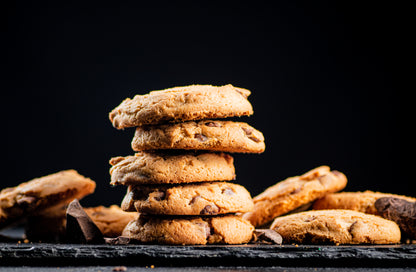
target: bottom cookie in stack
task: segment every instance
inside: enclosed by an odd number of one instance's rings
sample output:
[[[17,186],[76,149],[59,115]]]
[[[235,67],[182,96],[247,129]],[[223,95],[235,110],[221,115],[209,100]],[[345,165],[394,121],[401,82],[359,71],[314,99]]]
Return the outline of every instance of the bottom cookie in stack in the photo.
[[[250,194],[243,186],[226,182],[212,182],[210,183],[197,183],[174,185],[152,185],[130,186],[121,206],[126,211],[137,210],[141,214],[138,220],[131,221],[123,231],[123,236],[127,236],[145,243],[182,244],[238,244],[250,242],[254,228],[248,221],[234,213],[243,213],[252,210],[253,204]]]
[[[131,221],[123,231],[123,235],[140,241],[144,243],[161,243],[166,244],[189,245],[198,244],[202,245],[209,244],[238,244],[247,243],[251,240],[254,228],[248,221],[239,216],[231,214],[208,217],[187,217],[183,216],[167,217],[160,217],[141,214],[138,220]]]

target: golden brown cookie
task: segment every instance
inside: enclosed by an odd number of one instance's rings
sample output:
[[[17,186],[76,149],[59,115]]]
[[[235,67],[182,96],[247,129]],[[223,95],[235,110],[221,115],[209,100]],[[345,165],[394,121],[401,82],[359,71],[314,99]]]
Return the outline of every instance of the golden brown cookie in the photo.
[[[158,149],[180,149],[203,150],[230,152],[253,153],[262,153],[265,149],[264,137],[262,133],[245,123],[239,122],[212,120],[205,120],[196,122],[192,121],[181,123],[139,127],[136,130],[132,143],[132,148],[136,151]]]
[[[369,191],[365,191],[363,192],[347,192],[335,193],[327,194],[321,198],[315,201],[313,205],[313,209],[317,210],[332,209],[342,209],[353,210],[370,214],[380,215],[374,205],[377,199],[384,197],[394,197],[404,199],[408,201],[415,202],[416,198],[398,195]]]
[[[129,222],[138,218],[138,212],[126,212],[116,205],[113,205],[107,208],[103,206],[84,208],[85,211],[97,226],[105,237],[117,237],[121,235],[124,228]]]
[[[253,204],[250,194],[243,186],[225,182],[213,182],[211,183],[205,183],[189,184],[170,186],[165,185],[153,186],[140,186],[130,187],[128,192],[123,200],[121,207],[127,211],[137,211],[148,214],[164,215],[215,215],[228,213],[247,212],[252,210]]]
[[[148,94],[142,95],[136,95],[133,99],[127,98],[118,106],[110,112],[109,117],[114,127],[118,129],[122,129],[128,127],[134,127],[152,124],[158,124],[169,121],[173,122],[193,120],[198,120],[210,118],[222,118],[235,116],[250,115],[254,112],[247,98],[250,94],[249,90],[235,87],[229,84],[224,86],[198,85],[194,85],[182,87],[177,87],[159,91],[153,91]]]
[[[65,205],[75,199],[80,199],[94,191],[96,185],[94,181],[79,174],[74,170],[67,170],[46,176],[34,179],[28,182],[23,183],[15,187],[3,189],[0,193],[0,228],[4,227],[16,220],[29,216],[41,214],[48,209]]]
[[[320,166],[300,176],[291,177],[268,188],[264,192],[253,198],[254,203],[254,207],[253,211],[243,215],[243,217],[251,222],[256,227],[266,224],[274,218],[280,215],[285,214],[299,207],[323,196],[328,193],[341,190],[347,185],[347,178],[341,172],[335,171],[330,171],[329,166]]]
[[[401,235],[398,225],[394,222],[377,216],[349,210],[321,210],[319,211],[310,211],[293,214],[276,218],[270,228],[282,235],[284,243],[319,244],[385,244],[400,243]]]
[[[165,183],[184,183],[195,182],[214,181],[221,180],[226,181],[235,179],[235,171],[233,163],[233,157],[224,153],[206,153],[184,152],[166,152],[139,152],[132,156],[111,158],[110,163],[112,166],[110,170],[112,185],[156,184]]]
[[[210,217],[197,217],[185,218],[181,217],[175,218],[150,217],[141,215],[138,220],[131,221],[126,227],[123,232],[123,236],[126,236],[144,243],[156,243],[165,244],[188,245],[198,244],[202,245],[209,244],[240,244],[249,242],[251,240],[254,228],[247,220],[235,215],[230,215]]]

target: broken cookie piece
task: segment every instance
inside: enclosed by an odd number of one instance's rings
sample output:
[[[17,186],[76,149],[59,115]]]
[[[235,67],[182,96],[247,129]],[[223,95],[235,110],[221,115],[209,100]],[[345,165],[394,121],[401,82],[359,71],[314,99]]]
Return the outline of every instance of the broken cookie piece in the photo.
[[[27,217],[41,215],[48,212],[48,210],[61,207],[76,199],[80,199],[94,192],[96,185],[94,181],[79,174],[74,170],[66,170],[46,176],[34,179],[30,181],[21,184],[16,187],[3,189],[0,193],[0,229],[16,221]]]

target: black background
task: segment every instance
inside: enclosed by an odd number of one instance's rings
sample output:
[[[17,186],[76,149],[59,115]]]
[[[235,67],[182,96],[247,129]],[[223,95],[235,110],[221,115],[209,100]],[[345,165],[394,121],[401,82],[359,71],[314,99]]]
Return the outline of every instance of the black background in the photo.
[[[238,182],[247,187],[253,196],[286,177],[301,174],[319,165],[326,164],[346,174],[349,180],[346,190],[351,191],[368,189],[416,196],[412,168],[414,159],[409,149],[409,134],[415,123],[394,74],[403,70],[410,50],[406,47],[412,28],[401,21],[407,8],[378,4],[348,4],[310,1],[306,3],[277,1],[272,6],[245,1],[236,5],[212,5],[207,1],[185,5],[160,3],[141,5],[136,2],[108,5],[69,4],[62,1],[46,2],[10,2],[6,8],[2,30],[3,75],[2,86],[2,133],[6,135],[1,187],[13,186],[36,177],[72,168],[98,182],[96,192],[84,200],[85,205],[120,204],[126,188],[109,186],[108,160],[114,156],[134,154],[129,146],[135,129],[115,130],[108,119],[108,113],[125,98],[159,89],[194,84],[224,85],[228,83],[251,90],[250,100],[254,108],[254,116],[240,118],[265,133],[266,151],[262,154],[234,154]]]

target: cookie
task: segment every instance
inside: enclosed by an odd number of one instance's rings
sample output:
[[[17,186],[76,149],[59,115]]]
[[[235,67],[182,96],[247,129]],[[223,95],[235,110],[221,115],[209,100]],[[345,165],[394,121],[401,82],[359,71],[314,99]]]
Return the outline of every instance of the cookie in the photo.
[[[74,170],[66,170],[54,174],[34,179],[28,182],[23,183],[15,187],[3,189],[0,193],[0,228],[4,227],[11,223],[24,217],[41,214],[48,209],[65,205],[75,199],[80,199],[89,194],[93,193],[96,185],[94,181],[79,174]]]
[[[233,162],[233,157],[224,153],[206,153],[184,152],[166,152],[139,152],[132,156],[111,158],[110,163],[112,166],[110,170],[112,185],[156,184],[167,183],[184,183],[222,180],[227,181],[235,179],[235,170]]]
[[[319,244],[387,244],[400,243],[401,235],[398,225],[394,222],[377,216],[349,210],[321,210],[319,211],[308,211],[276,218],[270,228],[282,235],[284,243]]]
[[[385,218],[393,221],[397,223],[402,231],[407,236],[412,239],[416,239],[416,202],[413,201],[411,202],[401,198],[393,197],[384,197],[377,199],[374,205],[377,210],[381,216]]]
[[[196,122],[192,121],[175,124],[167,124],[152,126],[137,127],[132,142],[132,148],[136,151],[158,149],[180,149],[203,150],[230,152],[253,153],[262,153],[265,149],[264,137],[262,133],[245,123],[239,122],[212,120],[204,120]]]
[[[123,129],[129,127],[134,127],[152,124],[159,124],[165,122],[172,122],[207,119],[212,118],[223,118],[227,117],[249,115],[253,114],[253,109],[247,98],[250,94],[249,90],[235,87],[229,84],[224,86],[198,85],[194,85],[182,87],[177,87],[159,91],[153,91],[148,94],[142,95],[136,95],[133,99],[127,98],[117,107],[110,112],[109,117],[114,127],[118,129]]]
[[[291,177],[268,188],[264,192],[253,198],[254,203],[254,207],[253,211],[243,215],[243,217],[251,222],[256,227],[266,224],[274,218],[280,215],[285,214],[301,206],[324,196],[325,194],[341,190],[347,185],[347,178],[341,172],[335,171],[330,171],[329,166],[320,166],[300,176]]]
[[[84,210],[87,214],[97,226],[105,237],[116,237],[121,235],[124,228],[129,222],[138,218],[138,212],[126,212],[116,205],[113,205],[109,207],[100,206],[94,207],[84,208]]]
[[[383,197],[394,197],[403,199],[409,201],[415,202],[416,198],[378,192],[368,191],[362,192],[348,192],[334,193],[328,194],[317,200],[315,202],[313,205],[313,209],[317,210],[332,209],[342,209],[353,210],[371,214],[379,215],[375,206],[376,200]]]
[[[215,215],[228,213],[247,212],[252,210],[253,204],[250,194],[243,186],[225,182],[214,182],[210,183],[203,183],[169,186],[165,185],[155,186],[140,186],[130,187],[128,192],[123,200],[121,207],[127,211],[138,211],[142,213],[161,215]]]
[[[249,222],[238,216],[234,215],[230,215],[210,217],[172,218],[153,217],[140,215],[139,219],[130,222],[123,231],[123,235],[144,243],[153,243],[183,245],[188,245],[223,244],[240,244],[249,242],[251,240],[254,228]]]

